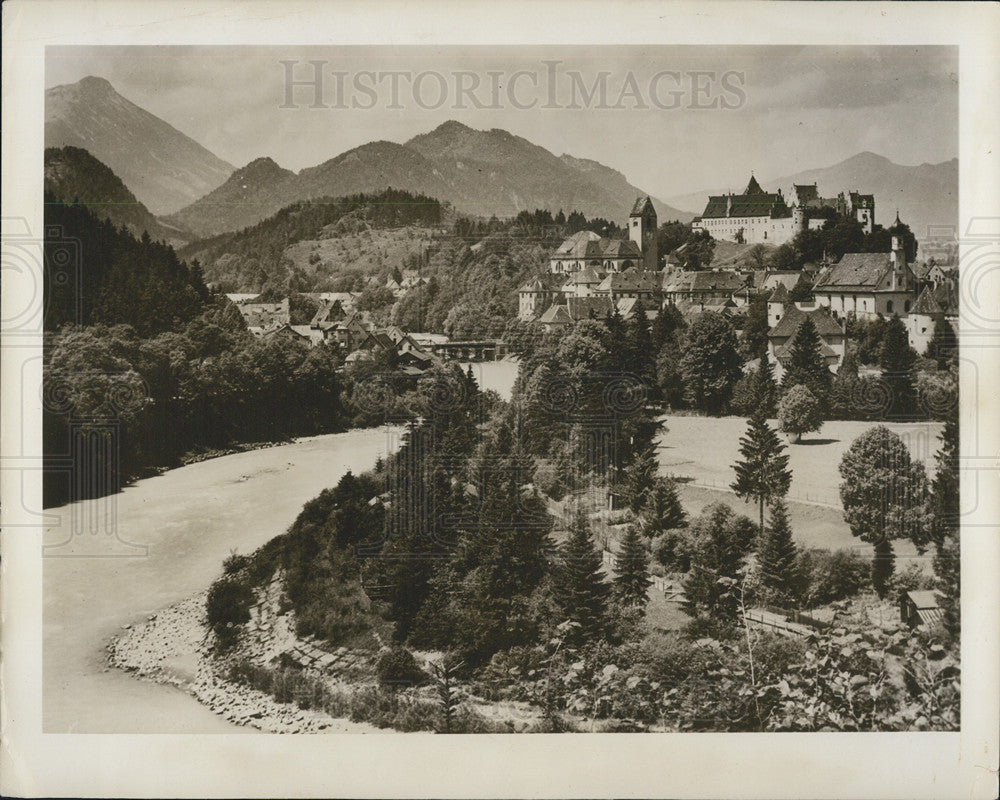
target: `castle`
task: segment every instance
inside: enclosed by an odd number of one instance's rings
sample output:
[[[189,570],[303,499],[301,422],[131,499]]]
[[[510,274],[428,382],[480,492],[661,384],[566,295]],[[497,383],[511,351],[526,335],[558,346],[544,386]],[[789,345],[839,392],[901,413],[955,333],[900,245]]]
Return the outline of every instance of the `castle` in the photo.
[[[832,208],[842,215],[850,216],[858,220],[866,233],[871,233],[874,227],[874,196],[853,191],[846,196],[842,191],[837,198],[821,198],[816,185],[793,185],[791,205],[786,201],[781,188],[775,193],[766,193],[753,175],[742,193],[710,196],[702,215],[695,218],[692,224],[692,231],[707,231],[713,238],[735,242],[779,245],[788,242],[805,229],[822,227],[826,218],[814,216],[814,212],[823,208]]]

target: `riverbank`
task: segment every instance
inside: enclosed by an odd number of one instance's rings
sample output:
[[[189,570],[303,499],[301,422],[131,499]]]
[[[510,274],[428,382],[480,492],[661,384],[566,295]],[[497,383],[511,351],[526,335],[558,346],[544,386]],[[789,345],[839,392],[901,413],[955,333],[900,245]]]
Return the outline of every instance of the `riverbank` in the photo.
[[[271,733],[377,733],[382,731],[372,725],[335,718],[317,710],[299,708],[291,704],[277,702],[269,695],[224,679],[218,674],[221,665],[212,654],[211,639],[205,617],[205,599],[208,592],[204,591],[151,615],[142,623],[128,626],[107,645],[108,666],[126,671],[146,680],[174,687],[190,695],[214,713],[233,723]],[[261,641],[265,650],[284,652],[297,644],[288,624],[274,623]],[[261,657],[266,659],[268,652],[262,652]]]

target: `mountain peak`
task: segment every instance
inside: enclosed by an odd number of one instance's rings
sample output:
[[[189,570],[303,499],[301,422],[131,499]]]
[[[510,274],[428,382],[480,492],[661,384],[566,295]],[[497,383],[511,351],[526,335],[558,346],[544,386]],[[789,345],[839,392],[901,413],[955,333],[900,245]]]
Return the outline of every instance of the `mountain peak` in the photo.
[[[435,135],[474,132],[474,129],[455,120],[447,120],[432,131],[427,135]]]
[[[64,87],[75,91],[85,102],[90,101],[96,101],[120,97],[113,85],[106,78],[95,76],[86,76],[74,84]]]

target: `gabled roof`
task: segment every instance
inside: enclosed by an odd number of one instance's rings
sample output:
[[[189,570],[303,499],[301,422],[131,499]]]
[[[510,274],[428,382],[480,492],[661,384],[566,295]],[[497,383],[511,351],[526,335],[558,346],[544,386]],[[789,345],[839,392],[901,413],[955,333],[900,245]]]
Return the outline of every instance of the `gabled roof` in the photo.
[[[560,304],[550,306],[543,314],[538,321],[543,324],[563,324],[570,325],[573,321],[565,305]]]
[[[569,285],[586,285],[599,284],[605,277],[603,273],[600,273],[592,267],[589,266],[584,269],[579,271],[572,275],[566,283]]]
[[[769,271],[760,287],[764,290],[775,288],[779,285],[783,285],[787,291],[791,291],[797,284],[801,277],[801,272],[797,271]]]
[[[656,287],[654,280],[632,270],[624,272],[608,274],[596,289],[603,292],[622,292],[653,293]]]
[[[817,184],[805,185],[793,184],[793,191],[795,195],[795,200],[798,204],[803,205],[812,201],[819,199]]]
[[[744,192],[744,195],[761,194],[766,194],[752,174],[751,177]]]
[[[587,256],[587,243],[599,241],[601,237],[592,231],[584,230],[576,233],[564,240],[554,254],[555,257],[580,258]]]
[[[791,356],[792,346],[792,340],[788,341],[775,349],[775,357],[784,364]],[[821,356],[825,359],[833,357],[837,357],[837,353],[826,343],[821,341],[818,349]]]
[[[933,294],[934,298],[947,316],[957,316],[959,313],[959,305],[957,293],[950,282],[941,282],[935,288]]]
[[[779,283],[768,299],[768,302],[779,303],[787,303],[789,300],[789,293],[784,283]]]
[[[871,290],[877,289],[892,267],[890,253],[848,253],[843,256],[838,263],[820,273],[814,288],[818,290],[831,289],[864,288]]]
[[[601,239],[602,251],[602,255],[607,258],[637,258],[641,257],[641,252],[637,244],[633,241],[629,239]]]
[[[705,270],[707,271],[692,271],[680,273],[665,279],[664,291],[679,293],[732,293],[745,287],[747,278],[736,273],[722,271],[718,272]]]
[[[793,338],[797,332],[799,327],[806,317],[811,318],[821,339],[832,337],[843,336],[843,331],[839,324],[832,318],[824,306],[804,312],[795,305],[789,305],[779,321],[769,333],[769,338]]]
[[[929,288],[925,286],[918,298],[910,313],[930,316],[934,316],[943,312],[943,310],[940,305],[935,299]]]
[[[566,307],[571,320],[576,321],[591,318],[604,319],[612,313],[613,309],[609,296],[593,296],[591,297],[569,297],[566,301]]]

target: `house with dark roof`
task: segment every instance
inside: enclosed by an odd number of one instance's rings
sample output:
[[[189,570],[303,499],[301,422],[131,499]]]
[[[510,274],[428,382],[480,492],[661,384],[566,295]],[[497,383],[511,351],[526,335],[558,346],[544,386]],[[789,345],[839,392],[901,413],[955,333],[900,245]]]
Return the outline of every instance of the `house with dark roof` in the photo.
[[[588,297],[567,297],[564,301],[549,308],[538,321],[546,332],[561,329],[574,324],[579,321],[589,319],[603,320],[612,314],[614,309],[608,294]]]
[[[277,303],[254,303],[248,302],[238,303],[237,306],[246,323],[248,330],[255,335],[260,336],[266,331],[277,326],[290,324],[290,303],[289,298],[285,298]]]
[[[746,243],[763,243],[780,245],[790,240],[802,230],[803,220],[801,213],[795,214],[787,204],[780,189],[775,193],[766,193],[753,175],[742,193],[710,196],[702,214],[692,222],[692,231],[707,231],[713,238]]]
[[[779,320],[768,333],[768,358],[775,366],[775,378],[780,381],[790,357],[792,345],[802,323],[808,318],[812,320],[821,341],[820,352],[828,367],[834,370],[841,364],[846,351],[846,333],[842,323],[835,320],[826,308],[803,309],[793,303],[789,302],[785,304]]]
[[[608,274],[604,279],[593,291],[594,296],[608,295],[614,305],[623,298],[633,298],[651,302],[657,290],[658,274],[647,275],[632,269],[625,272]]]
[[[518,318],[525,321],[533,320],[546,310],[551,304],[562,296],[563,286],[565,275],[561,273],[550,273],[530,279],[518,289],[519,303]]]
[[[677,306],[683,313],[704,311],[711,306],[720,306],[732,301],[733,295],[744,289],[749,278],[734,272],[706,271],[668,272],[664,274],[662,289],[664,303]]]
[[[925,287],[904,321],[907,329],[910,344],[918,354],[923,354],[928,344],[932,338],[936,321],[943,316],[943,310],[928,287]]]
[[[837,263],[820,271],[813,288],[813,293],[817,303],[830,309],[835,318],[850,316],[870,319],[879,316],[907,315],[916,299],[916,277],[907,263],[900,239],[894,236],[892,240],[892,250],[888,253],[850,253],[843,255]]]

